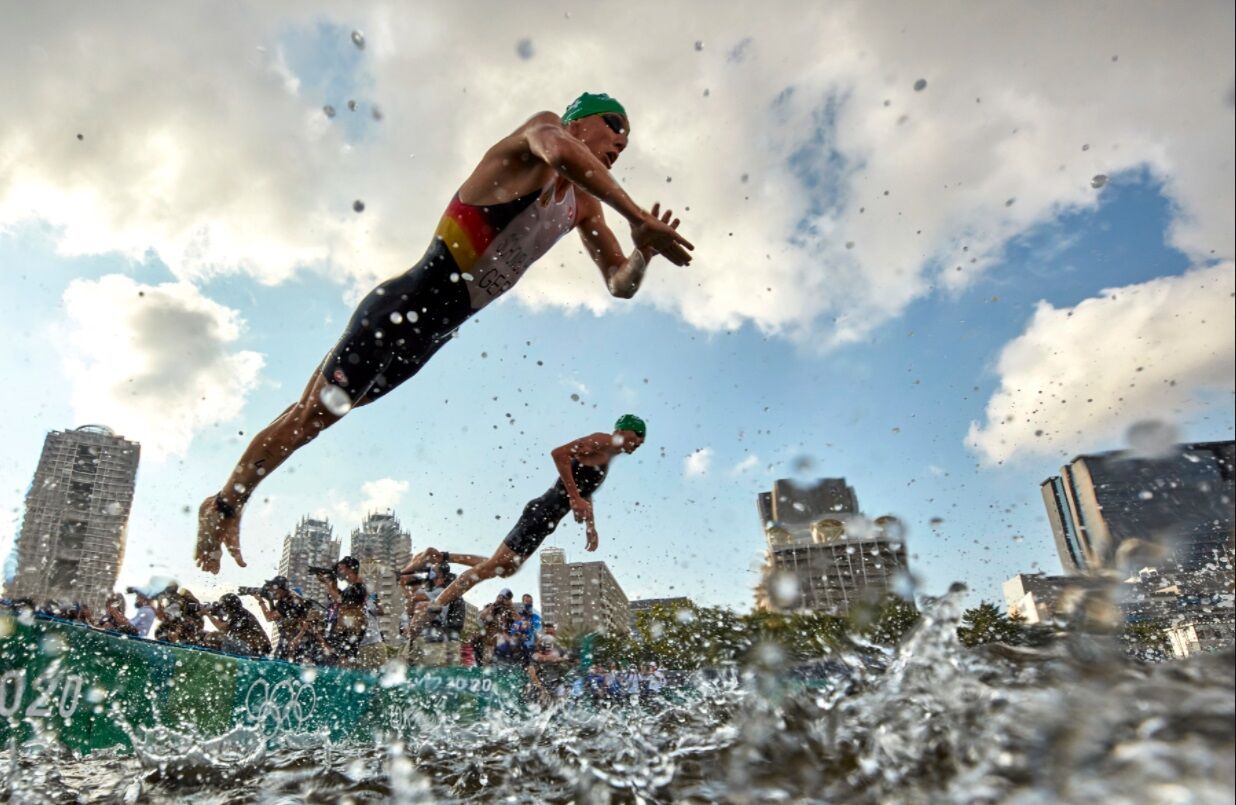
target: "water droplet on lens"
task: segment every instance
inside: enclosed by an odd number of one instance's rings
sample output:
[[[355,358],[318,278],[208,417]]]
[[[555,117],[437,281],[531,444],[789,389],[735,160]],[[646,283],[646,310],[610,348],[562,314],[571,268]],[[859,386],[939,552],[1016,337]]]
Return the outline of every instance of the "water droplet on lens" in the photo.
[[[353,202],[352,207],[354,211],[358,213],[363,212],[365,208],[365,203],[361,200],[358,199]]]
[[[895,594],[904,600],[909,601],[913,601],[917,587],[917,582],[914,576],[907,571],[902,570],[896,573],[893,578],[892,583],[892,587]]]
[[[1106,185],[1108,181],[1108,177],[1103,174],[1096,174],[1091,181],[1091,187],[1095,189],[1100,189]]]
[[[927,85],[927,81],[921,77],[920,79],[916,80],[913,86],[914,91],[919,92],[925,89]]]
[[[1127,432],[1126,438],[1136,458],[1155,459],[1169,457],[1174,451],[1175,446],[1180,440],[1180,432],[1173,424],[1155,420],[1148,420],[1134,423]]]
[[[353,30],[351,33],[351,42],[359,49],[364,49],[365,45],[365,38],[363,33],[358,30]]]
[[[882,516],[876,520],[876,525],[882,533],[885,539],[892,543],[898,544],[905,541],[906,531],[904,523],[899,518],[891,516]]]
[[[352,404],[349,396],[345,390],[332,384],[327,384],[320,393],[320,399],[326,409],[336,416],[343,416],[351,410]]]
[[[392,323],[397,325],[403,323],[403,318],[402,314],[397,311],[390,313],[389,319]]]
[[[776,575],[772,581],[771,590],[774,602],[777,607],[784,609],[794,607],[799,603],[800,585],[798,578],[794,573],[783,572]]]

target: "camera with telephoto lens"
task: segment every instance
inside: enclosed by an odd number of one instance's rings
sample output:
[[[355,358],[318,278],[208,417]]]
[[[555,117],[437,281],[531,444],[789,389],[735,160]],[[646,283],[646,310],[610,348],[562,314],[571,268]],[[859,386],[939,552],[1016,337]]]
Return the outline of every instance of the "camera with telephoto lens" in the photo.
[[[239,587],[236,592],[240,595],[247,595],[257,597],[261,597],[270,598],[270,592],[264,587]]]
[[[309,566],[307,569],[310,574],[317,576],[321,576],[328,577],[335,580],[337,576],[336,570],[332,567]]]

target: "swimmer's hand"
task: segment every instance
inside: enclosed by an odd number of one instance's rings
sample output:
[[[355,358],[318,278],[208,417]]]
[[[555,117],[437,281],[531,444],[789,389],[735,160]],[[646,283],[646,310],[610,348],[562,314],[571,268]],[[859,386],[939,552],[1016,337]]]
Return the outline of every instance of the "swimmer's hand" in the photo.
[[[582,498],[571,500],[571,508],[576,522],[582,523],[587,522],[591,523],[593,516],[593,510],[591,502]]]
[[[593,552],[597,550],[599,538],[594,524],[590,519],[587,526],[586,551]]]
[[[655,203],[650,213],[646,213],[631,225],[631,234],[636,247],[645,252],[649,250],[662,255],[676,265],[685,266],[690,264],[691,258],[689,251],[694,249],[693,245],[677,232],[679,222],[668,208],[662,215],[659,203]]]

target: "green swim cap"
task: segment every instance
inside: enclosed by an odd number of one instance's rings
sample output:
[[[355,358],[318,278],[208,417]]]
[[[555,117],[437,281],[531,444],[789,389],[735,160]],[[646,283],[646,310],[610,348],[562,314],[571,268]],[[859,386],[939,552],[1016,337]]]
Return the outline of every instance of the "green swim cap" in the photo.
[[[604,93],[589,93],[585,92],[572,102],[563,114],[561,119],[563,124],[585,117],[608,113],[617,113],[627,119],[628,116],[623,106],[616,100]]]
[[[646,425],[644,421],[637,416],[630,414],[625,414],[618,419],[614,427],[614,431],[630,431],[635,433],[642,438],[646,436]]]

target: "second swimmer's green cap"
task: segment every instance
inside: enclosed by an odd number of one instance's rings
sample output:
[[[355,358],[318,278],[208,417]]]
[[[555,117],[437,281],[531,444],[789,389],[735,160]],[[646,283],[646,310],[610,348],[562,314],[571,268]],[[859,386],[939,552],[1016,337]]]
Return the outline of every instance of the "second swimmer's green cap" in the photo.
[[[572,102],[563,114],[561,119],[563,124],[585,117],[608,113],[616,113],[621,115],[625,118],[628,116],[623,106],[615,99],[604,93],[589,93],[585,92]]]
[[[614,427],[614,431],[628,431],[633,432],[642,438],[646,436],[646,425],[644,421],[637,416],[630,414],[625,414],[618,419]]]

